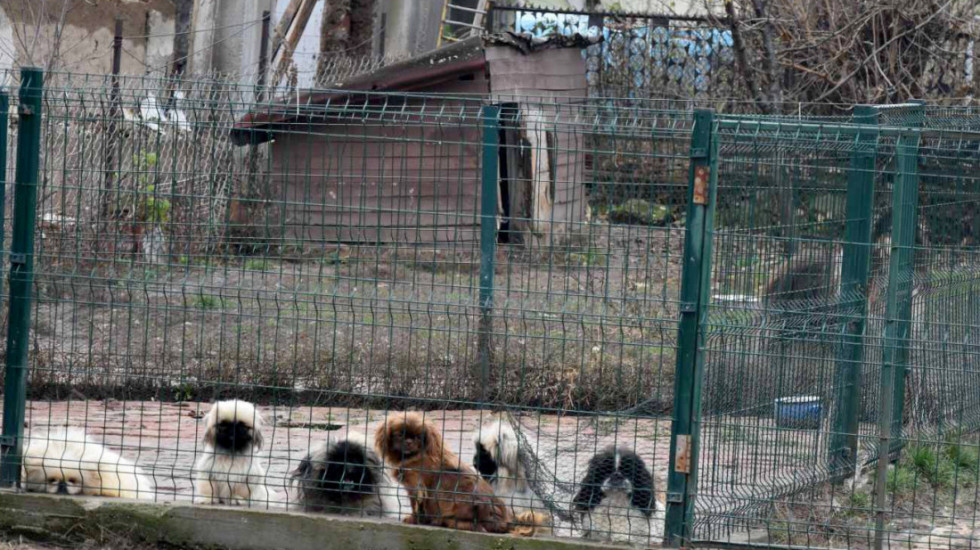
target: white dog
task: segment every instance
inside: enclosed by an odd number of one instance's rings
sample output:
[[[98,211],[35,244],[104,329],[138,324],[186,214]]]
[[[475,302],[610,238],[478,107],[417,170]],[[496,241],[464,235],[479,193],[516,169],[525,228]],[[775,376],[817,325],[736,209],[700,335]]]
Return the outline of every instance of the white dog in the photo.
[[[205,418],[204,453],[197,461],[194,469],[196,474],[195,499],[198,503],[242,505],[257,504],[268,504],[269,497],[266,485],[266,471],[256,454],[263,446],[262,430],[264,422],[253,404],[238,399],[216,402]]]
[[[133,463],[90,439],[81,428],[69,428],[65,430],[58,430],[42,436],[31,437],[24,451],[23,469],[24,486],[27,491],[60,494],[152,499],[155,489],[154,482]]]

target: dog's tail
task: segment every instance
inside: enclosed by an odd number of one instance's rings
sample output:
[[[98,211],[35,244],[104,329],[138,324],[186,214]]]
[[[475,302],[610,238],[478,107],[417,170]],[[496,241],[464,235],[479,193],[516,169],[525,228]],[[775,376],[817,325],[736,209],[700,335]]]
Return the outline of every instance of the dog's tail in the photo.
[[[533,511],[526,511],[516,515],[509,531],[512,534],[527,537],[551,533],[551,522],[545,514]]]

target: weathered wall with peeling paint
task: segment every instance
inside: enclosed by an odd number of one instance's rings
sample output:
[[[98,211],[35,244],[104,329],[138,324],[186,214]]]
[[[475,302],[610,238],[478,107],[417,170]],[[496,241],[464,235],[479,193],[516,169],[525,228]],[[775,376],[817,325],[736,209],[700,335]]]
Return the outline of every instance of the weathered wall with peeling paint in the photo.
[[[172,52],[172,36],[160,36],[173,33],[173,5],[167,0],[103,0],[99,2],[86,2],[82,0],[67,0],[63,3],[47,2],[47,11],[41,12],[34,0],[4,0],[0,5],[0,66],[36,65],[49,69],[87,73],[105,73],[111,70],[113,37],[116,16],[123,20],[124,52],[121,61],[121,72],[125,74],[141,74],[164,70]]]

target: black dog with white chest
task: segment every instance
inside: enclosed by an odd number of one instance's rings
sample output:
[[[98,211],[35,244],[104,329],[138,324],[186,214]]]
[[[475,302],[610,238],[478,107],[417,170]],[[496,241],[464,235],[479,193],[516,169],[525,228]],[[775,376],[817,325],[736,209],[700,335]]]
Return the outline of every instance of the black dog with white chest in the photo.
[[[658,503],[654,497],[654,479],[641,457],[631,450],[610,446],[590,459],[587,473],[581,483],[580,489],[573,501],[575,510],[581,519],[585,537],[609,541],[650,543],[652,538],[656,537],[659,527],[653,519],[654,513],[661,511]]]

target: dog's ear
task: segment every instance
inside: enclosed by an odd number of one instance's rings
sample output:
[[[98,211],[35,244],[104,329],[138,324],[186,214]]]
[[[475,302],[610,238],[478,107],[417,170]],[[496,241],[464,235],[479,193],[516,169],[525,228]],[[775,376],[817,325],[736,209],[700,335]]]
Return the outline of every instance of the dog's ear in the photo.
[[[253,446],[255,450],[261,450],[263,446],[264,442],[264,438],[262,430],[258,427],[259,423],[257,421],[257,427],[253,428]]]
[[[601,482],[591,469],[583,481],[579,491],[573,499],[574,509],[581,511],[588,511],[593,509],[598,506],[602,499]]]
[[[302,460],[297,468],[291,474],[295,481],[311,480],[313,476],[313,464],[311,455],[307,454]]]
[[[603,497],[601,488],[602,484],[615,470],[615,453],[610,451],[604,451],[591,458],[586,475],[582,481],[580,489],[573,500],[574,508],[580,511],[589,511],[599,505]]]
[[[508,420],[502,420],[499,426],[498,445],[499,461],[508,468],[515,470],[509,473],[515,476],[519,465],[518,460],[518,441],[515,433],[508,424],[504,424]]]
[[[383,461],[387,459],[387,446],[386,442],[388,429],[387,428],[387,420],[385,420],[376,428],[374,436],[374,442],[375,450],[379,455]]]
[[[212,425],[208,425],[203,435],[205,443],[208,445],[215,446],[215,427],[212,423]]]
[[[110,474],[108,477],[117,481],[112,482],[108,479],[104,480],[98,463],[80,461],[78,464],[79,472],[81,478],[82,492],[88,495],[108,494],[111,496],[115,491],[117,494],[120,489],[118,479],[119,478]],[[63,479],[67,479],[67,473],[63,469],[61,472]]]
[[[630,480],[633,486],[633,491],[631,495],[631,506],[639,509],[649,516],[652,512],[655,506],[654,499],[654,493],[653,478],[642,459],[638,455],[632,454],[623,456],[621,467]]]
[[[421,437],[423,441],[423,449],[433,457],[441,457],[444,447],[442,436],[439,430],[431,423],[424,420],[420,414],[415,419],[417,422],[418,433]]]
[[[263,448],[264,438],[263,434],[265,426],[265,423],[263,418],[256,407],[252,404],[251,409],[251,417],[247,419],[252,429],[253,445],[254,449],[259,449]]]
[[[214,405],[208,413],[204,416],[203,420],[205,427],[205,431],[203,435],[204,441],[207,445],[215,446],[215,434],[217,413],[217,405]]]

